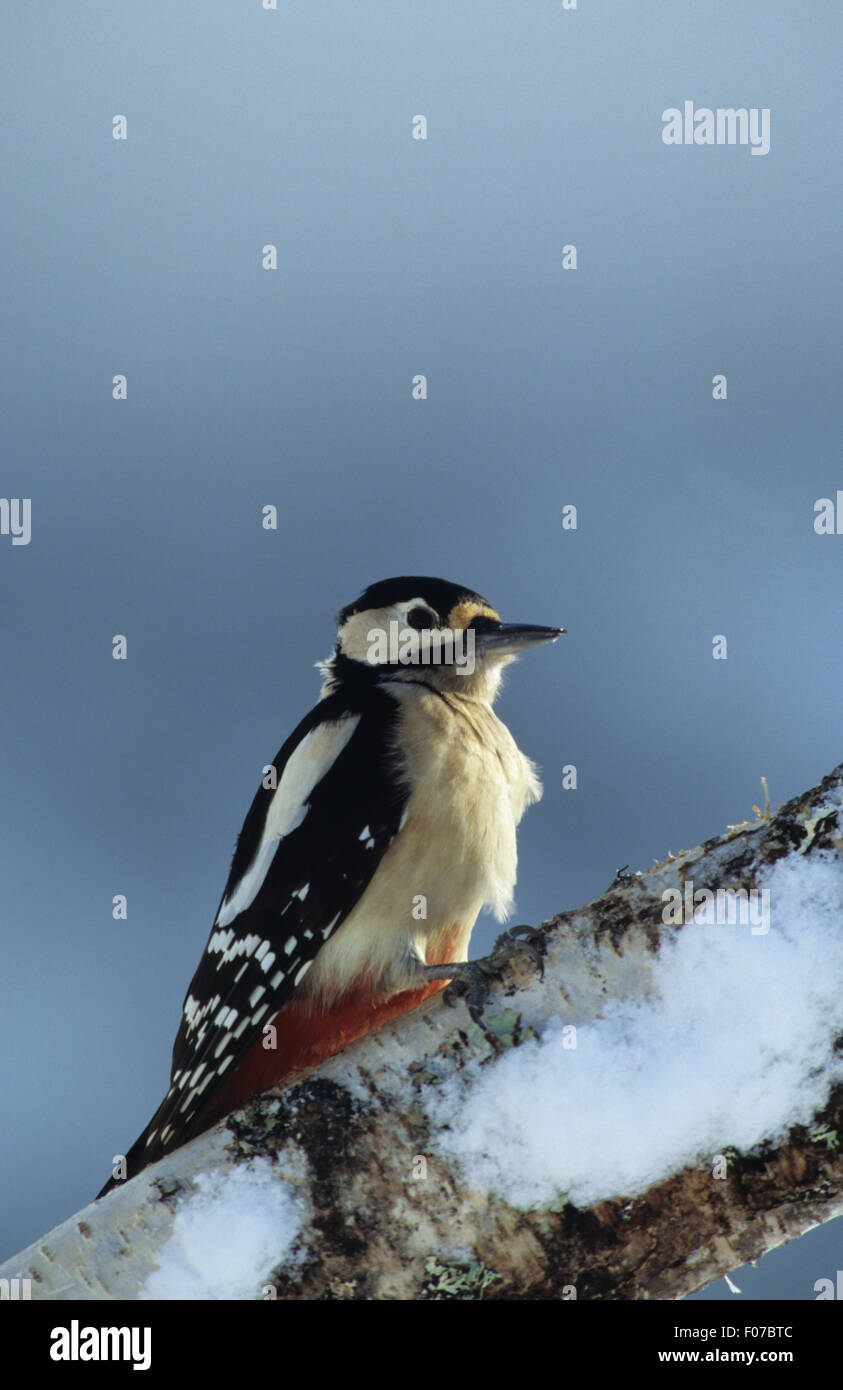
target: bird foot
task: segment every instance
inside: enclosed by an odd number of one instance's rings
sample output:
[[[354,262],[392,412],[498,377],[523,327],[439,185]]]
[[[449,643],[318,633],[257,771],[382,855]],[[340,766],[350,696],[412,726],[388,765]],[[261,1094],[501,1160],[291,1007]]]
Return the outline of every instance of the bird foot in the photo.
[[[544,971],[542,955],[537,944],[543,938],[540,929],[521,925],[502,932],[487,956],[473,961],[424,966],[424,971],[428,979],[446,979],[450,981],[442,996],[446,1004],[451,1005],[459,998],[465,999],[470,1016],[496,1051],[500,1050],[500,1041],[487,1027],[483,1019],[483,1013],[489,997],[491,981],[500,980],[506,969],[515,963],[522,965],[528,961],[542,978]]]

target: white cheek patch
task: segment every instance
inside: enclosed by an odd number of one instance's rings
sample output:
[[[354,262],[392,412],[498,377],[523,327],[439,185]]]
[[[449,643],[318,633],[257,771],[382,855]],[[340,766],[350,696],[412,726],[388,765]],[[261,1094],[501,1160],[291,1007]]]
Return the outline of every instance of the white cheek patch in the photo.
[[[379,632],[386,636],[390,631],[390,623],[397,623],[400,629],[407,628],[407,615],[415,608],[420,607],[428,609],[430,604],[422,597],[416,597],[388,607],[364,610],[347,619],[340,634],[340,650],[348,657],[363,662],[371,662],[372,632]]]
[[[281,840],[303,823],[308,810],[308,800],[314,789],[330,769],[352,736],[360,720],[360,715],[349,715],[343,719],[321,725],[308,733],[289,758],[268,808],[262,836],[255,858],[231,895],[223,902],[215,924],[216,928],[224,928],[251,905],[264,882]]]

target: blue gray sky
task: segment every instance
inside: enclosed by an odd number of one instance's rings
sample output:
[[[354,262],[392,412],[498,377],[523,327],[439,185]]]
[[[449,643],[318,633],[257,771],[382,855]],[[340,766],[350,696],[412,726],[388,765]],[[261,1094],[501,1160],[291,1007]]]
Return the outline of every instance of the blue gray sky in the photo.
[[[162,1098],[184,993],[205,943],[239,828],[264,766],[319,693],[314,663],[331,649],[334,612],[371,582],[398,573],[437,574],[485,593],[508,620],[565,625],[569,634],[512,670],[498,710],[542,770],[546,795],[522,822],[517,921],[535,922],[602,892],[620,864],[642,867],[751,815],[765,774],[775,805],[814,783],[840,759],[841,536],[815,534],[814,503],[843,487],[838,448],[839,190],[833,119],[841,11],[832,2],[705,4],[475,0],[262,7],[260,0],[82,0],[72,7],[54,1],[7,14],[0,100],[6,195],[2,228],[2,495],[32,499],[30,544],[0,535],[5,749],[2,842],[4,929],[0,1259],[87,1203]],[[707,107],[769,109],[771,148],[664,144],[663,110]],[[841,1265],[841,1237],[832,1225],[780,1253],[760,1297],[813,1298],[813,1282]],[[473,950],[482,955],[497,928],[481,920]],[[128,896],[128,920],[112,920],[113,895]],[[113,635],[127,636],[128,660],[112,660]],[[578,790],[562,789],[562,767],[577,765]],[[262,507],[278,507],[278,530],[262,529]],[[714,636],[727,637],[727,660],[712,660]],[[415,375],[427,377],[427,400],[412,399]],[[266,245],[277,246],[277,270],[261,267]],[[127,399],[112,398],[115,376],[127,378]],[[568,505],[577,507],[577,530],[562,529]],[[428,139],[411,138],[421,113]]]

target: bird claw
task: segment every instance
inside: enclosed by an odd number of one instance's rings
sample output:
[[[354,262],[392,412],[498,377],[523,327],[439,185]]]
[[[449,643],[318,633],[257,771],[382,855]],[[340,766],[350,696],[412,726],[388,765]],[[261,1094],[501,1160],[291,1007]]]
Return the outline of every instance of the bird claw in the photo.
[[[500,1041],[485,1024],[483,1014],[490,992],[490,982],[501,977],[503,971],[516,955],[529,957],[543,979],[544,967],[541,953],[535,943],[542,935],[540,929],[524,926],[517,926],[503,932],[497,939],[488,956],[472,961],[425,967],[425,972],[430,979],[446,979],[450,981],[443,994],[444,1002],[451,1007],[457,999],[464,999],[472,1020],[481,1030],[495,1051],[500,1051]],[[516,939],[523,934],[524,940]]]
[[[519,925],[504,931],[495,943],[492,954],[506,942],[509,946],[509,957],[513,955],[512,946],[517,945],[522,947],[533,963],[540,979],[544,979],[544,964],[543,953],[535,943],[544,941],[544,937],[541,929],[525,925]],[[518,941],[517,936],[523,936],[522,940]]]

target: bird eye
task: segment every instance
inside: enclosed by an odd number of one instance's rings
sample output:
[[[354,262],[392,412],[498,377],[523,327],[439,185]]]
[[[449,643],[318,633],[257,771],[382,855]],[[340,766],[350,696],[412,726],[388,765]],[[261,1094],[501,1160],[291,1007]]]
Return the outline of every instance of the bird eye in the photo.
[[[427,608],[419,606],[414,608],[407,614],[406,620],[408,627],[418,630],[433,628],[438,627],[438,617],[434,612]]]

